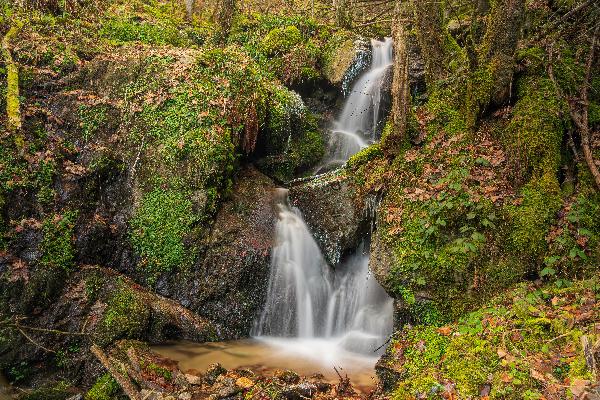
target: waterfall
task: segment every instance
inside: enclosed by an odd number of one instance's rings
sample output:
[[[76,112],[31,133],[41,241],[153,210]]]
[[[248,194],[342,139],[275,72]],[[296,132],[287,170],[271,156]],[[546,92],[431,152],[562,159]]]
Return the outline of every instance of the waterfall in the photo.
[[[276,227],[276,240],[271,259],[271,269],[266,303],[250,334],[262,340],[280,341],[286,338],[285,346],[298,348],[302,353],[313,352],[315,358],[327,359],[344,352],[357,353],[373,357],[392,331],[393,301],[370,273],[368,266],[369,259],[368,244],[365,239],[354,253],[333,270],[327,263],[299,210],[290,206],[287,201],[287,190],[280,188],[278,204],[278,221]],[[378,124],[381,81],[386,68],[391,64],[391,38],[384,41],[373,41],[373,62],[371,68],[357,81],[335,126],[333,140],[330,144],[334,159],[344,161],[371,142],[377,140],[375,131]],[[371,136],[363,135],[369,131]]]
[[[392,65],[392,38],[387,38],[383,41],[372,40],[372,63],[370,69],[362,75],[353,87],[340,115],[330,133],[330,153],[327,160],[327,164],[334,167],[344,163],[348,158],[377,139],[381,118],[380,112],[381,96],[381,88],[386,72]]]

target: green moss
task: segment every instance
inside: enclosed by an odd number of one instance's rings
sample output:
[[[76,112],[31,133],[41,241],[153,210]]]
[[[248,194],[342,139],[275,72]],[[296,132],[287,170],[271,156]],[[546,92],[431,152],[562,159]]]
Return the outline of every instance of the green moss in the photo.
[[[441,130],[450,135],[455,135],[467,132],[467,123],[465,115],[462,111],[462,100],[465,96],[462,82],[453,82],[449,84],[438,83],[438,86],[431,87],[429,90],[429,98],[425,108],[431,116],[431,120],[427,125],[427,131],[428,135],[437,135]]]
[[[119,385],[109,373],[106,373],[99,378],[85,395],[85,400],[112,400],[118,397],[121,391],[121,389]]]
[[[130,223],[131,229],[131,241],[134,248],[142,259],[141,265],[151,277],[162,272],[173,271],[188,265],[194,257],[193,251],[187,249],[184,243],[185,236],[189,234],[198,218],[193,211],[192,203],[186,193],[172,190],[167,191],[157,188],[144,196]]]
[[[555,216],[561,205],[560,188],[556,177],[550,172],[538,178],[532,180],[521,191],[523,201],[521,206],[507,206],[509,217],[512,222],[510,237],[511,243],[515,251],[522,257],[527,255],[535,259],[544,253],[547,248],[546,237],[551,226],[555,220]]]
[[[272,56],[285,53],[302,42],[303,38],[299,29],[294,25],[279,28],[275,28],[268,33],[261,42],[262,49],[267,55]]]
[[[530,399],[546,397],[551,393],[565,399],[570,394],[568,388],[560,384],[561,378],[567,377],[571,380],[590,378],[579,342],[582,334],[591,334],[593,323],[574,323],[571,316],[560,330],[556,330],[551,322],[555,321],[568,310],[578,313],[589,309],[578,299],[594,297],[597,280],[581,281],[569,288],[558,289],[553,285],[537,288],[521,285],[496,297],[486,306],[466,315],[457,322],[440,329],[421,325],[404,329],[389,346],[385,359],[390,367],[398,371],[400,379],[392,397],[396,399],[424,398],[433,399],[453,397],[462,399],[479,397],[484,387],[489,387],[489,399]],[[551,370],[552,377],[546,374],[542,385],[539,378],[546,370]],[[596,321],[600,316],[597,311],[591,311],[590,318]]]
[[[104,22],[99,32],[102,37],[109,39],[117,43],[138,42],[156,45],[164,45],[168,44],[176,46],[182,46],[190,43],[186,36],[182,35],[178,27],[171,24],[167,21],[163,21],[156,23],[148,21],[140,21],[133,18],[122,17],[108,19]]]
[[[353,169],[358,167],[364,164],[377,158],[383,157],[383,152],[382,152],[379,144],[374,144],[363,149],[354,155],[348,160],[346,164],[348,168]]]
[[[12,39],[16,36],[23,26],[23,22],[19,20],[13,19],[8,30],[2,40],[2,47],[1,52],[3,57],[6,70],[7,81],[6,92],[6,110],[8,121],[7,128],[11,131],[15,131],[20,129],[22,125],[20,108],[19,87],[19,73],[18,66],[14,61],[8,48]]]
[[[122,282],[118,282],[116,288],[107,302],[107,307],[100,322],[96,328],[95,337],[95,341],[104,347],[118,339],[139,339],[144,335],[150,316],[150,311],[138,294],[131,288],[127,286]]]
[[[549,79],[538,79],[526,77],[518,84],[518,100],[513,110],[513,115],[504,135],[504,144],[510,149],[510,153],[521,166],[521,170],[525,171],[526,177],[530,174],[537,176],[557,171],[560,160],[560,151],[564,129],[561,117],[561,109],[562,105],[556,96],[552,83]]]
[[[271,90],[266,128],[260,138],[258,144],[264,157],[258,162],[258,166],[266,173],[281,181],[287,181],[307,170],[318,163],[325,154],[325,145],[323,137],[318,128],[316,118],[309,113],[301,98],[297,93],[276,85]]]
[[[81,131],[81,137],[86,141],[91,139],[107,121],[107,114],[108,106],[102,104],[96,106],[86,107],[88,106],[81,105],[79,109],[79,116]]]
[[[68,272],[74,267],[75,256],[73,242],[74,238],[73,231],[78,214],[76,211],[68,211],[61,215],[56,214],[46,219],[43,223],[42,227],[43,239],[40,246],[41,255],[40,264],[48,268],[59,268]]]
[[[152,373],[157,376],[161,377],[168,381],[169,381],[173,379],[173,375],[171,371],[154,363],[151,363],[146,366],[143,366],[146,370]]]
[[[20,399],[27,400],[64,400],[72,396],[74,392],[70,388],[68,384],[64,382],[60,382],[53,386],[47,386],[36,389],[20,397]]]

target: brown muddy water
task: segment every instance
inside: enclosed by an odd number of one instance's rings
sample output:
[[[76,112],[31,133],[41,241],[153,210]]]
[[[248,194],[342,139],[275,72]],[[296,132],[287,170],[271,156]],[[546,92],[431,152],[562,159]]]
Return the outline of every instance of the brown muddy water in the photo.
[[[9,384],[7,379],[2,375],[0,373],[0,400],[10,400],[14,398],[14,394]]]
[[[179,342],[151,347],[158,353],[179,363],[180,369],[184,371],[191,369],[203,372],[213,363],[219,363],[227,369],[242,368],[248,368],[254,371],[259,371],[267,376],[278,369],[292,370],[303,376],[310,376],[316,373],[323,374],[327,380],[333,383],[339,380],[334,367],[344,375],[348,375],[353,385],[363,393],[375,387],[376,383],[374,367],[377,360],[376,356],[365,356],[343,350],[329,339],[296,339],[266,338],[262,337],[235,341],[208,343]]]

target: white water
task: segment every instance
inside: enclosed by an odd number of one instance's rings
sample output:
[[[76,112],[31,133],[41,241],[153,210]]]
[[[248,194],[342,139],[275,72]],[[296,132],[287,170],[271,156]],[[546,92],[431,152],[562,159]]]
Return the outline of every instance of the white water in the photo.
[[[330,153],[326,164],[333,165],[338,165],[343,163],[351,156],[378,139],[377,134],[381,119],[380,111],[381,97],[381,87],[386,71],[392,64],[392,38],[387,38],[383,41],[372,40],[372,63],[370,68],[354,85],[339,117],[330,133]]]
[[[341,366],[357,363],[359,359],[372,366],[393,327],[393,302],[370,273],[368,268],[369,256],[362,245],[357,251],[334,270],[327,265],[319,248],[304,221],[299,210],[289,206],[287,202],[287,191],[281,188],[278,206],[279,219],[276,228],[276,242],[272,255],[272,262],[266,304],[251,333],[256,338],[273,346],[283,347],[303,358],[313,358],[327,364]],[[391,63],[391,39],[381,42],[373,40],[373,66],[356,83],[332,134],[330,162],[344,162],[368,143],[375,140],[376,128],[378,124],[381,80],[386,69]],[[370,132],[370,136],[364,136],[364,132]]]

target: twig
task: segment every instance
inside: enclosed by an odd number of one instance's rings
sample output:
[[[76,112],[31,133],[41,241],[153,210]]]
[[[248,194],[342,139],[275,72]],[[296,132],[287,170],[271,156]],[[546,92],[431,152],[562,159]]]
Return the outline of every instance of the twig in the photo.
[[[38,343],[31,338],[21,329],[16,326],[14,327],[29,341],[34,345],[42,349],[47,352],[53,353],[57,353],[55,351],[47,348]]]
[[[381,345],[372,352],[376,352],[382,348],[391,341],[392,336],[389,336],[387,340]]]
[[[552,339],[546,341],[546,343],[550,343],[560,339],[568,336],[571,335],[571,332],[570,332],[558,336]]]

